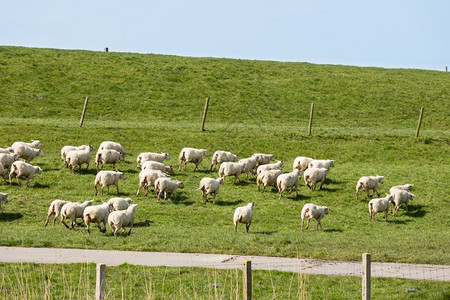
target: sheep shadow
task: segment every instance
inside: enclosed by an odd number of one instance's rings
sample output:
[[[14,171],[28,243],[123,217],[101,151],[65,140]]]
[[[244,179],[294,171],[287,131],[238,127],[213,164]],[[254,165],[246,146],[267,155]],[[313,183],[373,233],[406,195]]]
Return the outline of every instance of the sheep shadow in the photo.
[[[46,189],[50,188],[50,185],[48,184],[35,183],[32,187],[35,188],[39,188]]]
[[[244,201],[243,200],[239,200],[231,201],[232,202],[226,201],[216,200],[215,204],[213,205],[224,206],[235,206],[239,204],[244,203]]]
[[[283,193],[281,200],[285,199],[288,200],[299,201],[306,200],[311,198],[311,196],[301,194],[295,195],[295,191],[294,191],[290,194],[292,195],[285,195],[288,193]]]
[[[252,234],[267,235],[271,235],[279,232],[278,231],[278,230],[274,231],[262,231],[248,232]]]
[[[405,225],[410,222],[412,221],[408,220],[403,220],[395,219],[394,217],[390,217],[392,218],[389,218],[387,222],[389,223],[398,224]],[[383,218],[382,221],[386,222]]]
[[[331,192],[335,193],[333,192],[337,192],[340,190],[336,188],[331,188],[324,186],[323,185],[322,189],[315,188],[317,189],[315,190],[317,190],[321,191],[319,190]]]
[[[408,212],[405,211],[405,214],[408,216],[416,218],[423,217],[425,216],[426,212],[423,208],[426,206],[422,205],[417,205],[411,206],[412,205],[408,206]]]
[[[155,222],[147,219],[145,221],[141,221],[136,223],[134,223],[133,227],[150,227],[150,224]]]
[[[336,232],[340,233],[344,231],[341,229],[325,229],[322,231],[327,232],[333,233]]]
[[[0,221],[12,221],[16,220],[21,219],[23,218],[23,214],[19,213],[0,213]]]

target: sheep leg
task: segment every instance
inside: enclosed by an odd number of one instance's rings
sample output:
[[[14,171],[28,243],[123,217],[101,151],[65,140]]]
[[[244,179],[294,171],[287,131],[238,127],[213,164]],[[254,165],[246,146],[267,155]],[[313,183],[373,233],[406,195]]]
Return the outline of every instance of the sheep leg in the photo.
[[[407,213],[408,211],[408,203],[405,203],[405,209]]]
[[[246,229],[247,233],[248,233],[251,223],[247,224],[246,225]]]
[[[321,219],[317,220],[317,231],[319,231],[319,225],[322,230],[323,231],[322,225],[321,224],[320,220]]]
[[[88,161],[85,171],[88,171],[89,163]],[[81,170],[81,166],[80,164],[80,168]]]
[[[29,187],[29,185],[31,177],[27,177],[27,180],[25,185]]]
[[[311,218],[308,218],[307,224],[305,228],[306,229],[310,228],[309,227]]]
[[[322,181],[319,189],[321,190],[323,185],[323,183]]]
[[[117,183],[117,194],[119,194],[119,187]]]
[[[302,219],[301,224],[301,231],[303,231],[304,221],[303,217]]]
[[[139,185],[136,195],[137,196],[139,196],[140,192],[142,186],[140,185]],[[145,186],[144,189],[145,191]]]
[[[18,176],[17,174],[16,178],[18,183],[18,186],[20,186],[19,174]]]
[[[163,190],[159,190],[158,194],[157,195],[157,202],[159,202],[162,191]],[[156,189],[155,192],[156,194]]]
[[[179,161],[179,166],[178,171],[180,171],[181,170],[182,160]]]
[[[65,221],[64,217],[61,217],[61,223],[65,225],[67,227],[65,228],[71,229],[69,227],[65,222]]]
[[[184,171],[186,171],[187,160],[186,162],[185,160],[184,165]]]
[[[384,215],[384,217],[387,223],[388,220],[388,210],[385,210]]]
[[[116,171],[115,165],[117,164],[113,163],[113,170]],[[103,170],[103,166],[102,164],[102,168]]]
[[[96,196],[98,192],[97,188],[97,184],[94,185],[95,190],[95,194]]]
[[[195,163],[195,166],[194,171],[199,169],[198,168],[199,163]]]
[[[128,235],[129,237],[133,228],[133,225],[131,225],[128,233]]]
[[[164,192],[164,199],[162,200],[166,201],[167,197],[167,193],[168,194],[165,190]]]

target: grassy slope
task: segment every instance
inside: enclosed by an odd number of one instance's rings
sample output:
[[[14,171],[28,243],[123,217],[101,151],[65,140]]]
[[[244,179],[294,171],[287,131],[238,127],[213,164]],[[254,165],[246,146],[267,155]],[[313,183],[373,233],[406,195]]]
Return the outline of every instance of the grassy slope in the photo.
[[[446,192],[449,187],[449,138],[450,78],[447,73],[415,70],[395,70],[288,63],[174,57],[166,56],[0,47],[0,111],[1,147],[18,140],[41,139],[46,157],[36,159],[33,163],[42,166],[45,172],[34,179],[30,188],[0,184],[0,191],[9,193],[11,202],[5,205],[6,214],[0,215],[2,226],[1,245],[10,245],[189,252],[234,253],[358,260],[362,252],[371,252],[374,260],[449,264],[448,243],[450,239]],[[114,240],[109,233],[105,235],[95,232],[90,236],[68,231],[60,225],[54,228],[41,228],[47,208],[52,199],[80,200],[84,199],[107,200],[108,196],[93,196],[94,167],[86,173],[74,174],[63,168],[59,158],[59,150],[63,145],[91,143],[97,147],[104,140],[114,140],[121,143],[131,155],[118,167],[127,173],[128,180],[120,183],[122,196],[130,196],[140,205],[135,232],[129,237]],[[287,195],[279,202],[275,191],[259,195],[252,179],[233,186],[230,178],[222,188],[215,206],[202,204],[196,187],[203,176],[217,176],[208,172],[211,154],[218,149],[230,150],[243,158],[255,152],[273,153],[286,162],[288,171],[296,155],[336,159],[336,164],[323,191],[310,191],[301,185],[299,198]],[[135,167],[135,157],[142,151],[162,151],[171,153],[173,165],[181,147],[190,146],[208,149],[209,155],[201,165],[201,171],[192,173],[192,165],[174,176],[187,184],[178,201],[156,204],[153,197],[136,197],[138,171]],[[379,215],[374,223],[369,220],[365,196],[358,203],[354,199],[354,188],[359,176],[379,173],[386,177],[380,192],[386,192],[391,185],[414,182],[416,197],[408,214],[403,211],[389,223],[384,223]],[[305,202],[329,205],[331,214],[323,220],[324,232],[307,231],[300,235],[298,217]],[[232,232],[231,220],[234,207],[255,201],[255,217],[250,234]],[[212,97],[205,133],[198,132],[205,96]],[[313,136],[305,135],[311,101],[316,105]],[[420,139],[413,139],[420,105],[426,107]],[[84,128],[77,127],[85,95],[90,97]]]

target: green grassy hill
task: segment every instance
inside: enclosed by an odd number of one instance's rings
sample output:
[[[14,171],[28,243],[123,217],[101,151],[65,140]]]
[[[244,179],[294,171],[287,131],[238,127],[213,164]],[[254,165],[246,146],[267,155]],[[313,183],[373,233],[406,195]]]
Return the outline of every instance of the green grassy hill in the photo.
[[[32,163],[41,166],[45,172],[33,179],[30,188],[0,183],[0,192],[9,192],[10,203],[4,204],[5,213],[0,216],[2,231],[0,245],[10,245],[189,252],[230,253],[341,259],[359,259],[362,252],[371,252],[374,260],[449,264],[448,243],[450,239],[447,192],[449,187],[450,77],[448,73],[433,71],[371,68],[206,58],[191,58],[156,55],[0,47],[0,147],[6,147],[15,141],[42,140],[45,157],[36,158]],[[140,208],[136,215],[136,228],[131,236],[114,240],[109,229],[106,235],[95,231],[89,236],[81,226],[80,231],[72,232],[59,224],[54,228],[42,228],[49,203],[56,198],[71,200],[94,199],[97,204],[116,195],[113,187],[110,196],[94,196],[93,184],[96,171],[92,161],[89,171],[74,174],[64,167],[59,157],[59,149],[65,145],[93,144],[96,148],[104,139],[120,142],[130,155],[118,166],[129,178],[120,184],[121,196],[132,197]],[[275,189],[262,195],[256,191],[255,178],[233,185],[233,179],[227,179],[218,196],[216,205],[202,203],[200,192],[195,190],[201,177],[218,175],[209,171],[210,160],[214,150],[230,150],[242,159],[256,152],[273,153],[277,159],[284,160],[289,172],[296,156],[336,159],[336,167],[331,170],[323,190],[311,191],[301,184],[298,197],[286,195],[279,201]],[[135,165],[136,155],[144,151],[169,152],[173,159],[167,163],[177,166],[177,154],[186,146],[208,149],[208,155],[196,173],[191,166],[172,177],[185,181],[186,188],[180,192],[179,201],[156,204],[155,197],[135,197],[139,171]],[[370,222],[365,195],[355,200],[355,184],[362,175],[385,175],[385,184],[379,189],[383,196],[393,184],[414,183],[416,196],[408,213],[403,210],[387,224],[377,215],[375,222]],[[323,219],[324,232],[311,230],[299,233],[301,207],[308,202],[330,206],[330,214]],[[232,216],[234,208],[255,200],[255,218],[249,234],[233,231]],[[205,97],[211,98],[205,132],[199,132]],[[420,106],[426,108],[419,139],[414,138]],[[311,101],[315,103],[312,137],[306,135]],[[84,126],[78,125],[85,96],[90,98]]]

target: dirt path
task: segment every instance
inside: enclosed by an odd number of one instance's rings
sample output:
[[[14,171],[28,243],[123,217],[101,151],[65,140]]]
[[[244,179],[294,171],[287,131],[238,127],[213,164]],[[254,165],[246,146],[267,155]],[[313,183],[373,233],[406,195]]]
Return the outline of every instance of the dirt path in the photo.
[[[299,272],[306,274],[338,275],[361,276],[361,262],[348,262],[272,257],[204,254],[146,252],[103,250],[65,249],[55,248],[33,248],[11,247],[0,247],[0,262],[8,263],[19,262],[52,263],[104,263],[109,266],[115,266],[125,263],[136,265],[176,267],[197,267],[223,269],[241,268],[244,260],[251,260],[253,270],[273,270],[293,272]],[[450,281],[450,265],[437,265],[390,263],[371,263],[372,277],[390,277],[423,280]]]

